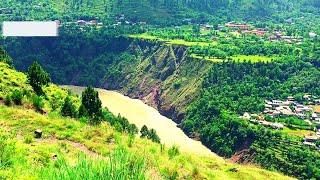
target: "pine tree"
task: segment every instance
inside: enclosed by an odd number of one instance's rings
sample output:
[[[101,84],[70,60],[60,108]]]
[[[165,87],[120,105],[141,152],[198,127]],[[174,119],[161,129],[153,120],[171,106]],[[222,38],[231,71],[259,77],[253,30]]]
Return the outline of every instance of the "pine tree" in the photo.
[[[148,137],[149,131],[146,125],[144,125],[141,129],[140,131],[141,135],[142,138],[147,137]]]
[[[160,139],[155,130],[153,129],[151,129],[148,134],[148,138],[154,142],[159,143],[160,143]]]
[[[72,102],[70,97],[68,96],[67,96],[64,101],[64,103],[61,110],[61,115],[64,116],[72,117],[76,117],[76,108]]]
[[[83,93],[82,94],[82,107],[80,108],[84,109],[81,111],[86,111],[87,115],[90,119],[88,120],[92,123],[95,124],[100,122],[102,117],[102,104],[100,98],[99,100],[99,95],[97,91],[93,90],[95,89],[91,87],[87,87]],[[82,112],[79,114],[83,114]]]
[[[42,86],[48,85],[51,81],[49,74],[43,69],[39,63],[35,61],[28,69],[27,75],[28,79],[28,83],[30,84],[37,95],[43,95],[44,93],[42,89]]]

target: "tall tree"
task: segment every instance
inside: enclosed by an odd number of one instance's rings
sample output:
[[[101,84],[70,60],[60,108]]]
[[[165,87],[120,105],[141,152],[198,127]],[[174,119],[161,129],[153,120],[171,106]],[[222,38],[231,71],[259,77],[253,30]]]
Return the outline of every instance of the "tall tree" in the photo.
[[[51,81],[49,74],[45,71],[37,61],[35,61],[28,69],[27,75],[28,79],[28,83],[30,84],[37,95],[43,95],[44,93],[42,89],[42,86],[48,85]]]
[[[99,95],[97,91],[93,90],[95,89],[91,87],[87,87],[83,93],[82,94],[82,109],[84,109],[89,117],[90,118],[89,121],[94,124],[98,123],[101,121],[102,113],[102,104],[100,98],[99,100]],[[84,113],[79,113],[82,114]]]

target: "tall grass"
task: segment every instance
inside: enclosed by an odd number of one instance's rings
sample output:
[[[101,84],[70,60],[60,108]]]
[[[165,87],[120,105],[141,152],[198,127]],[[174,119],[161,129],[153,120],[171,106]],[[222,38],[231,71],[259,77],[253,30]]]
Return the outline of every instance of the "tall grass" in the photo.
[[[10,141],[9,142],[9,137],[1,134],[1,131],[0,133],[0,170],[2,169],[9,168],[13,163],[13,157],[15,153],[14,154],[15,149],[15,145],[14,142]],[[0,178],[1,180],[1,176]]]
[[[62,180],[76,180],[80,179],[91,180],[100,180],[104,179],[117,180],[126,180],[131,179],[138,180],[142,180],[146,179],[145,174],[146,165],[144,159],[134,156],[127,151],[123,148],[117,148],[113,153],[109,155],[108,159],[104,160],[90,160],[84,156],[80,156],[76,165],[71,165],[64,159],[58,159],[52,166],[45,168],[41,169],[39,179],[46,179],[51,180],[55,179]]]

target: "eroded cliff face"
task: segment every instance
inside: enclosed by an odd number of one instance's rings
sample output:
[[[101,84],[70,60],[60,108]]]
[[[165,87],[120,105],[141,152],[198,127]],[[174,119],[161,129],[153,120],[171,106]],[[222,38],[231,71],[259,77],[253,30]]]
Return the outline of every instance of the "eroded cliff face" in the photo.
[[[168,45],[161,43],[155,43],[143,41],[135,41],[129,46],[128,51],[137,56],[137,60],[129,65],[131,67],[124,67],[125,78],[120,82],[104,82],[104,88],[110,89],[110,84],[117,84],[116,89],[124,94],[134,98],[142,99],[144,102],[158,109],[160,113],[172,119],[179,124],[183,120],[187,106],[198,94],[203,78],[210,68],[211,64],[210,62],[190,58],[186,47]]]

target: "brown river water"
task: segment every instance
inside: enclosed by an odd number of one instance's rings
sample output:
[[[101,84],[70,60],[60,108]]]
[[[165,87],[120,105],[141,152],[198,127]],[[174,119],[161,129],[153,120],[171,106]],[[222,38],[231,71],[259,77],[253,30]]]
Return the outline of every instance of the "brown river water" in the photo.
[[[161,140],[161,143],[168,147],[170,147],[174,145],[178,147],[180,151],[197,154],[197,155],[212,156],[218,156],[212,152],[199,141],[194,140],[185,135],[181,129],[177,127],[177,124],[170,119],[166,117],[161,115],[156,109],[147,105],[140,100],[130,98],[119,93],[114,91],[110,91],[102,89],[95,89],[99,92],[99,96],[102,102],[102,106],[108,108],[113,114],[117,115],[119,114],[124,117],[128,119],[129,122],[135,124],[140,130],[143,125],[146,125],[150,130],[151,128],[155,129]],[[79,94],[84,90],[84,87],[74,86],[61,86],[68,89],[69,89],[73,92]]]

